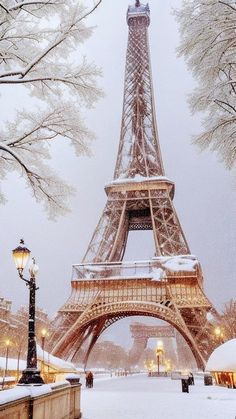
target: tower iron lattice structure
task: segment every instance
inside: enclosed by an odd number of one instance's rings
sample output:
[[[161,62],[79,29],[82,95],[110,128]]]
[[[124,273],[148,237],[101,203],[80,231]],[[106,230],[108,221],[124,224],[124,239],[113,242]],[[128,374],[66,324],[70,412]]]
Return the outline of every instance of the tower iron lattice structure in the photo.
[[[136,322],[130,325],[131,336],[133,339],[133,344],[129,354],[130,363],[133,365],[137,365],[143,353],[147,347],[148,341],[151,338],[162,339],[164,338],[168,340],[176,342],[176,333],[175,329],[171,326],[155,325],[156,326],[143,324]],[[172,345],[168,344],[169,348],[171,347],[173,353],[174,351]]]
[[[182,336],[173,326],[159,325],[150,325],[137,322],[130,324],[130,328],[131,336],[133,339],[133,343],[131,348],[129,352],[129,363],[134,366],[139,364],[141,358],[147,348],[148,342],[150,338],[157,338],[157,345],[159,339],[164,342],[165,353],[167,353],[173,364],[178,368],[192,368],[196,366],[193,356],[189,347],[185,341]]]
[[[190,347],[199,367],[204,368],[205,362],[213,347],[213,328],[209,318],[215,311],[203,290],[203,279],[201,267],[197,259],[191,254],[173,204],[175,184],[165,176],[158,135],[156,120],[148,38],[148,29],[150,22],[150,13],[149,6],[136,1],[135,5],[129,7],[127,12],[128,40],[125,74],[123,108],[119,146],[113,181],[105,186],[107,197],[106,205],[81,264],[73,266],[70,297],[60,309],[54,322],[55,333],[51,337],[51,346],[55,355],[76,361],[83,357],[85,364],[94,345],[104,330],[117,321],[129,316],[151,316],[164,320],[179,331]],[[152,230],[155,244],[155,256],[146,262],[124,262],[123,259],[129,231]]]

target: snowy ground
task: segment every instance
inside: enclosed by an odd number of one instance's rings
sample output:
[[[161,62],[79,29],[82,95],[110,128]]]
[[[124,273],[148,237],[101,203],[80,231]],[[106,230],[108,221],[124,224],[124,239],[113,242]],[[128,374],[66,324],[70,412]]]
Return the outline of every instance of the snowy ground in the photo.
[[[203,381],[199,379],[195,379],[195,385],[189,387],[189,393],[181,393],[181,381],[174,381],[169,378],[150,378],[145,375],[135,375],[137,376],[122,377],[107,379],[97,379],[95,376],[94,389],[86,389],[83,384],[81,397],[82,407],[83,419],[236,419],[236,390],[215,386],[204,386]]]

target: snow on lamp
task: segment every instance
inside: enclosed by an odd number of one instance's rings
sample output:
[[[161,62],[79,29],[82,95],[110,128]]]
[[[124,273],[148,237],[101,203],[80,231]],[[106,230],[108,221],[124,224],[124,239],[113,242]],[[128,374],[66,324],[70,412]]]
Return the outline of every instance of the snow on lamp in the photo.
[[[39,268],[37,264],[36,266],[35,259],[36,258],[32,258],[32,263],[30,267],[29,268],[30,277],[32,278],[36,278],[37,273],[38,275]]]

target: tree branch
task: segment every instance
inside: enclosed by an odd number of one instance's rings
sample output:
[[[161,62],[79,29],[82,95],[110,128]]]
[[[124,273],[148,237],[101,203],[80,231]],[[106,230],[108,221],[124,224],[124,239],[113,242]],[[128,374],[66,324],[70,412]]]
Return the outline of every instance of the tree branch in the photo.
[[[219,0],[219,3],[226,6],[227,7],[231,8],[235,13],[236,11],[236,9],[231,5],[221,0]]]
[[[8,10],[11,11],[15,11],[24,7],[25,6],[38,5],[42,6],[47,5],[54,5],[55,3],[55,1],[45,0],[33,0],[31,1],[23,1],[19,2],[15,5],[9,8]]]
[[[97,3],[95,3],[94,7],[88,11],[88,12],[79,19],[79,23],[82,19],[83,20],[93,13],[98,7],[102,2],[102,0],[98,0]]]

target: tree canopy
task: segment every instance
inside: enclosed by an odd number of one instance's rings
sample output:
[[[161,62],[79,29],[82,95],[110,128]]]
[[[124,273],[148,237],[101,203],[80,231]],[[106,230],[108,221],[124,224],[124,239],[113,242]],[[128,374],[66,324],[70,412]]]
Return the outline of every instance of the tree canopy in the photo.
[[[92,106],[102,93],[96,82],[100,72],[94,63],[87,62],[86,58],[74,56],[79,44],[87,40],[93,30],[86,26],[85,20],[98,6],[102,0],[94,1],[90,9],[85,7],[79,0],[1,0],[0,5],[0,85],[8,85],[14,108],[14,93],[18,86],[23,86],[33,98],[33,108],[19,109],[13,120],[2,122],[0,130],[0,179],[4,179],[9,171],[16,171],[23,177],[37,201],[43,201],[45,208],[52,217],[58,214],[64,214],[68,209],[68,197],[72,192],[72,188],[56,175],[47,162],[51,158],[50,147],[59,137],[69,141],[77,155],[89,153],[89,141],[93,136],[84,123],[81,109]],[[4,203],[5,197],[0,190],[0,202]]]
[[[190,98],[190,105],[193,112],[200,111],[206,111],[204,122],[204,131],[196,137],[195,141],[202,148],[209,148],[217,153],[228,169],[235,169],[236,163],[236,25],[236,5],[235,0],[187,0],[182,3],[182,8],[176,12],[181,36],[181,44],[178,50],[180,56],[184,57],[190,69],[197,80],[197,85]]]

